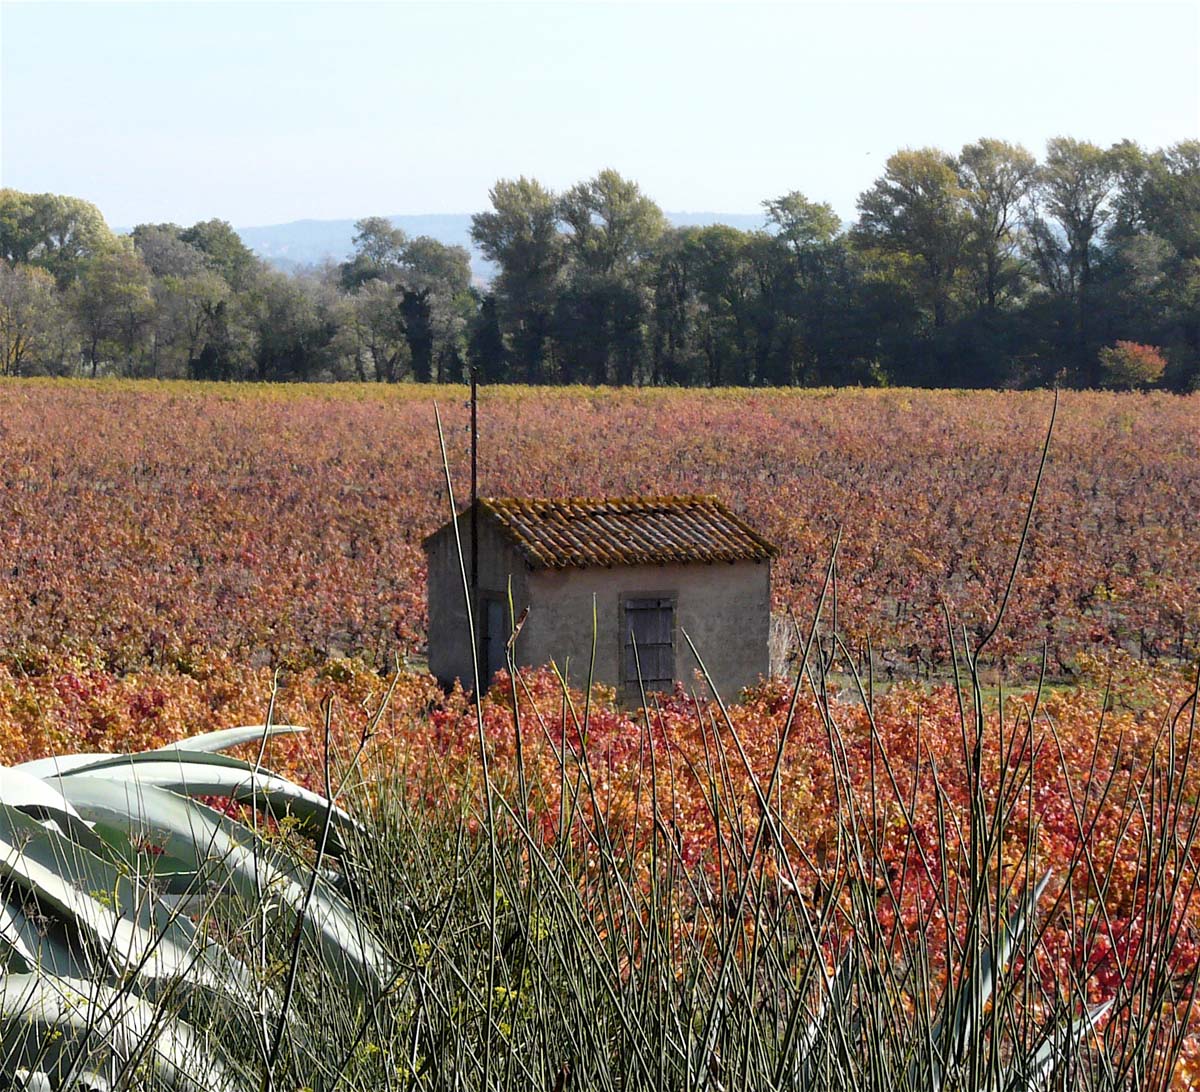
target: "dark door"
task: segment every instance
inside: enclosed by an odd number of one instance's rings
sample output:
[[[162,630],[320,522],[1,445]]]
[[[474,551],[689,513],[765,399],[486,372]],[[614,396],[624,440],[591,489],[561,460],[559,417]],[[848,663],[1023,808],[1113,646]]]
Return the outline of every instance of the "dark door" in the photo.
[[[498,671],[506,666],[506,645],[508,637],[508,629],[505,606],[501,599],[488,597],[484,599],[482,606],[483,626],[482,656],[484,669],[484,677],[481,681],[481,686],[486,687]]]
[[[675,605],[671,597],[628,598],[624,602],[624,681],[627,686],[637,687],[640,675],[641,685],[648,690],[669,690],[673,687],[675,670],[674,641],[674,625]]]

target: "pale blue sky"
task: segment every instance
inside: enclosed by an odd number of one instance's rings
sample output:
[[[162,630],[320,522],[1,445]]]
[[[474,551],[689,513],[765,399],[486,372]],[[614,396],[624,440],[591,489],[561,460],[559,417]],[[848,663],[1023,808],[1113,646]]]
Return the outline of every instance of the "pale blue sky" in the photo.
[[[43,3],[0,0],[0,183],[23,190],[69,193],[94,201],[112,224],[222,217],[239,226],[370,214],[478,211],[495,179],[525,173],[559,189],[612,165],[671,211],[755,212],[762,200],[796,188],[852,217],[856,196],[877,177],[888,154],[903,146],[936,145],[952,151],[983,135],[1018,141],[1040,153],[1048,136],[1066,134],[1106,144],[1127,137],[1153,147],[1200,135],[1200,7],[1196,3],[718,4],[312,3]]]

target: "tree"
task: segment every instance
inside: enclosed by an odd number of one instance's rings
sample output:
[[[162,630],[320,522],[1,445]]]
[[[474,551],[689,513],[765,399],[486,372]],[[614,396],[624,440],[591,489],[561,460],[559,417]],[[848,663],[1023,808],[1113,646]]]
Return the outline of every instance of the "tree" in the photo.
[[[559,331],[565,350],[564,358],[572,361],[586,358],[592,382],[632,383],[641,377],[650,305],[651,255],[668,222],[657,205],[642,193],[636,183],[621,177],[615,170],[605,169],[592,179],[573,186],[559,201],[559,214],[567,229],[565,244],[568,257],[570,287],[560,311]]]
[[[860,219],[854,233],[861,244],[902,259],[898,270],[909,274],[916,295],[932,312],[935,329],[947,325],[955,279],[965,260],[971,229],[966,192],[960,183],[955,160],[936,148],[900,151],[887,160],[884,176],[858,198]]]
[[[36,368],[47,351],[54,327],[63,321],[53,278],[46,270],[30,265],[11,266],[0,260],[0,375],[15,376],[28,374]]]
[[[499,321],[495,294],[489,294],[483,299],[472,327],[469,343],[468,360],[470,367],[476,371],[480,380],[489,383],[503,382],[506,374],[506,353]]]
[[[253,357],[254,378],[260,381],[314,380],[333,365],[337,330],[329,300],[323,296],[322,285],[310,278],[291,277],[275,271],[268,271],[260,277],[253,299],[254,350]]]
[[[399,277],[404,289],[404,302],[414,374],[417,378],[432,379],[436,368],[438,379],[460,379],[462,362],[467,350],[466,338],[468,325],[475,312],[476,302],[470,290],[470,255],[462,246],[450,246],[428,236],[418,236],[407,243],[403,250]]]
[[[780,197],[762,202],[768,223],[774,227],[776,235],[792,253],[799,255],[828,246],[841,231],[841,221],[829,203],[812,202],[800,191],[792,191]]]
[[[194,247],[205,255],[211,267],[221,274],[235,292],[242,293],[251,288],[262,270],[262,264],[250,249],[246,247],[236,232],[228,222],[218,219],[199,222],[180,232],[179,239]]]
[[[74,279],[88,260],[113,244],[114,237],[96,206],[79,198],[50,194],[30,194],[11,189],[0,189],[0,256],[10,262],[36,264],[49,271],[62,288]]]
[[[547,376],[551,329],[565,253],[558,227],[558,201],[556,195],[535,180],[522,177],[516,180],[499,180],[489,193],[493,211],[473,215],[471,237],[486,258],[501,268],[494,284],[498,318],[520,373],[527,382],[539,382]]]
[[[1158,348],[1127,341],[1117,341],[1114,345],[1102,348],[1099,353],[1100,372],[1105,386],[1120,389],[1127,389],[1150,385],[1160,380],[1166,367],[1166,359]]]
[[[182,229],[177,224],[140,224],[131,231],[131,238],[146,265],[155,277],[184,277],[194,275],[211,267],[207,256],[203,251],[182,239]]]
[[[745,234],[725,224],[699,228],[687,241],[693,282],[700,306],[698,313],[698,341],[706,363],[707,381],[710,386],[749,383],[753,378],[750,372],[753,359],[754,317],[753,312],[757,282],[750,258]]]
[[[434,347],[431,294],[429,289],[402,287],[400,291],[400,311],[403,321],[404,334],[408,347],[413,378],[420,382],[430,382],[433,377]]]
[[[654,328],[651,353],[651,382],[677,385],[697,385],[703,382],[704,366],[698,344],[699,312],[701,306],[697,296],[693,258],[695,250],[690,242],[701,229],[696,226],[666,230],[660,237],[654,279]]]
[[[429,236],[417,236],[406,243],[400,254],[400,273],[408,281],[437,287],[449,299],[469,291],[471,279],[470,256],[465,247],[445,244]]]
[[[1200,141],[1189,140],[1149,154],[1128,141],[1113,149],[1121,179],[1110,236],[1115,246],[1121,301],[1127,310],[1137,313],[1142,334],[1175,346],[1175,383],[1185,388],[1200,372]],[[1147,323],[1144,304],[1149,299],[1158,310],[1155,323]]]
[[[1114,233],[1120,235],[1151,234],[1168,241],[1184,261],[1200,258],[1200,140],[1188,140],[1148,154],[1130,142],[1125,142],[1111,150],[1121,184],[1115,205]]]
[[[339,267],[342,287],[348,291],[352,291],[371,279],[392,279],[400,268],[408,241],[406,233],[401,229],[394,227],[387,217],[373,216],[355,221],[354,253],[351,259]]]
[[[79,278],[71,287],[70,301],[82,336],[84,357],[94,377],[102,363],[119,357],[127,374],[133,374],[135,353],[152,313],[151,276],[142,259],[128,238],[119,238],[86,262]]]
[[[354,292],[355,352],[360,361],[371,360],[377,380],[396,382],[407,369],[420,382],[459,371],[466,348],[466,328],[476,306],[470,291],[470,256],[463,246],[449,246],[425,235],[410,239],[381,216],[358,221],[353,259],[339,267],[340,284]]]
[[[1091,318],[1093,279],[1102,234],[1114,211],[1110,202],[1117,178],[1118,157],[1093,144],[1059,136],[1048,141],[1046,159],[1036,176],[1036,206],[1029,220],[1029,239],[1045,287],[1062,302],[1069,316],[1075,372],[1082,381],[1094,387],[1099,381],[1099,362],[1092,346]]]
[[[652,254],[654,245],[668,225],[660,207],[643,194],[635,182],[623,178],[613,169],[604,169],[594,179],[574,185],[559,201],[559,215],[568,228],[566,243],[572,259],[589,273],[603,275],[632,271],[640,262]]]
[[[401,301],[402,289],[379,279],[372,279],[361,285],[353,296],[353,319],[357,350],[360,361],[369,361],[374,378],[380,382],[397,382],[407,369],[410,353],[404,312]],[[367,370],[364,363],[359,369],[360,377],[366,379]]]
[[[770,244],[761,245],[760,275],[761,327],[768,321],[772,323],[770,351],[764,353],[759,367],[760,379],[779,384],[809,381],[831,365],[830,341],[834,325],[832,311],[837,295],[834,281],[845,268],[844,241],[838,237],[842,223],[830,205],[811,201],[795,190],[779,198],[764,202],[768,226],[776,229]]]
[[[963,148],[958,159],[960,179],[970,216],[970,254],[981,307],[992,317],[998,312],[1002,300],[1018,279],[1018,231],[1022,206],[1036,179],[1037,166],[1035,157],[1021,146],[993,139],[982,139]]]
[[[163,375],[183,375],[193,378],[228,378],[232,368],[223,361],[229,352],[228,306],[233,293],[226,281],[214,269],[203,268],[189,274],[169,274],[156,281],[152,287],[155,309],[151,332],[151,374],[156,377]]]

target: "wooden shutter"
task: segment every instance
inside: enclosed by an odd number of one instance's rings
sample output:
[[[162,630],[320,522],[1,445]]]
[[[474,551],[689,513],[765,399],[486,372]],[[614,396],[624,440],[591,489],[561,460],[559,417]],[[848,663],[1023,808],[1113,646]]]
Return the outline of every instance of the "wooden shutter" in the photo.
[[[664,597],[629,598],[624,601],[624,681],[626,685],[636,687],[639,681],[648,690],[670,690],[674,681],[674,600]]]
[[[508,634],[505,605],[500,599],[488,597],[483,601],[484,615],[484,641],[486,678],[480,681],[485,687],[500,669],[506,667],[506,645]]]

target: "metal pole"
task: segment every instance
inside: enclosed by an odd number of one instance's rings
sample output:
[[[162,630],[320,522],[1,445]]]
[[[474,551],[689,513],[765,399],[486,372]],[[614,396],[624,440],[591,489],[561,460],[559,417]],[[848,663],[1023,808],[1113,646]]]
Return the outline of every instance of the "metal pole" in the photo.
[[[471,368],[470,400],[471,418],[470,430],[471,434],[471,584],[473,590],[477,588],[478,580],[478,546],[476,533],[477,527],[478,481],[478,430],[477,407],[477,369]]]
[[[478,593],[478,436],[477,403],[477,369],[473,366],[470,370],[470,421],[471,443],[471,486],[470,519],[471,552],[470,567],[471,613],[476,619],[476,637],[477,659],[483,662],[478,676],[482,680],[486,664],[486,651],[479,647],[485,626],[479,617],[480,605]]]

